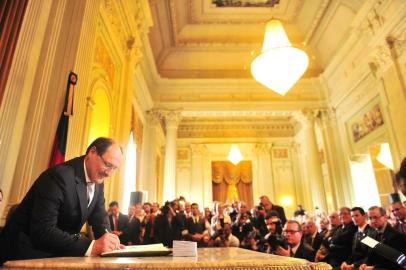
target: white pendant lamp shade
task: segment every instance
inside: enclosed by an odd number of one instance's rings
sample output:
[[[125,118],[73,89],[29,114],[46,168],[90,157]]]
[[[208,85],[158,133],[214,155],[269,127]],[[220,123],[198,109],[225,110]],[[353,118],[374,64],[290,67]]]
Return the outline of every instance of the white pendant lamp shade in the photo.
[[[228,157],[229,161],[236,165],[243,159],[243,157],[237,145],[232,145],[230,149],[230,151]]]
[[[280,21],[276,20],[272,20],[267,23],[263,46],[261,54],[257,56],[251,64],[251,72],[254,78],[260,83],[278,93],[284,95],[299,79],[307,69],[309,60],[307,54],[303,51],[292,46]]]
[[[391,153],[389,144],[387,143],[382,143],[380,147],[380,151],[376,158],[379,162],[389,169],[392,170],[394,169],[394,166]]]

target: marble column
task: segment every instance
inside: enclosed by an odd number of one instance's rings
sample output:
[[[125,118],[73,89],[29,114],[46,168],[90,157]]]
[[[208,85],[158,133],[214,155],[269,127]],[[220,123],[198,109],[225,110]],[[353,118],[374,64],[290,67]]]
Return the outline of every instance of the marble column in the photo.
[[[181,117],[180,112],[176,111],[170,111],[168,112],[163,112],[164,118],[165,116],[166,132],[165,159],[164,164],[164,170],[163,189],[164,201],[168,200],[172,200],[175,198],[176,174],[176,158],[177,160],[176,151],[177,130]]]
[[[192,183],[190,191],[191,196],[190,200],[199,204],[200,209],[202,209],[204,201],[204,173],[204,157],[207,152],[207,147],[203,144],[191,144],[192,156],[192,170],[191,175],[192,173],[191,183]]]
[[[320,110],[317,121],[318,120],[322,133],[325,151],[325,155],[329,177],[329,181],[326,182],[326,190],[329,190],[330,196],[327,201],[329,210],[333,210],[344,205],[351,205],[352,200],[351,199],[352,190],[347,187],[352,187],[351,177],[347,171],[344,161],[345,161],[343,153],[340,146],[341,144],[337,135],[338,126],[335,112],[331,109]]]
[[[324,184],[319,153],[316,137],[315,128],[315,111],[311,110],[303,110],[301,114],[298,116],[298,120],[301,122],[303,131],[304,139],[304,144],[306,148],[306,165],[308,182],[311,186],[313,206],[316,207],[316,206],[322,211],[327,211],[327,205]]]
[[[303,169],[306,167],[306,158],[305,158],[299,154],[303,153],[305,150],[303,144],[298,143],[296,142],[292,142],[291,147],[292,158],[293,166],[293,170],[295,186],[296,198],[297,203],[302,205],[309,210],[314,208],[313,203],[311,189],[307,176],[303,176],[307,171]]]
[[[148,191],[148,200],[152,202],[157,201],[157,181],[156,160],[158,146],[157,131],[159,127],[160,123],[160,116],[159,112],[155,111],[148,111],[146,115],[146,121],[144,125],[143,134],[142,152],[141,157],[140,175],[139,179],[141,180],[137,183],[137,190],[144,190]]]
[[[260,143],[255,145],[254,152],[257,157],[257,175],[258,179],[253,181],[253,187],[254,195],[253,193],[254,204],[258,200],[260,196],[265,195],[269,197],[271,201],[275,202],[274,185],[273,173],[272,171],[270,150],[272,146],[272,143]]]

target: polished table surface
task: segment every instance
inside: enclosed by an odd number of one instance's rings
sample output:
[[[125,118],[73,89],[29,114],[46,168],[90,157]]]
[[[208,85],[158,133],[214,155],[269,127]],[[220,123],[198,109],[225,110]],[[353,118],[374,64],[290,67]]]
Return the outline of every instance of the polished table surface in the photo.
[[[5,263],[4,269],[40,269],[44,270],[51,269],[55,270],[70,269],[163,269],[219,269],[223,270],[234,269],[244,270],[245,269],[258,269],[265,270],[276,269],[280,270],[291,269],[310,269],[318,269],[316,270],[332,269],[329,265],[322,263],[312,263],[305,260],[266,254],[238,248],[202,248],[198,250],[198,257],[173,257],[172,255],[160,257],[122,257],[118,258],[86,257],[61,257],[41,259],[25,260],[9,261]]]

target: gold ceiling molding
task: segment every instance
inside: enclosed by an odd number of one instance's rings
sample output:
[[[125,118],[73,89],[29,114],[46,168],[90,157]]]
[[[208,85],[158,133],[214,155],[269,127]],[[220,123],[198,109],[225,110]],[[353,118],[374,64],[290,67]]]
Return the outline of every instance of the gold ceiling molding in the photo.
[[[295,130],[292,124],[288,123],[282,124],[283,123],[261,124],[253,124],[238,125],[234,124],[224,125],[221,124],[217,125],[185,125],[182,123],[178,129],[178,138],[236,138],[253,137],[257,138],[278,137],[290,137],[295,135]]]
[[[332,0],[323,0],[323,1],[318,10],[316,15],[313,20],[308,30],[304,39],[304,43],[307,44],[309,43],[311,39],[322,19],[331,1]]]

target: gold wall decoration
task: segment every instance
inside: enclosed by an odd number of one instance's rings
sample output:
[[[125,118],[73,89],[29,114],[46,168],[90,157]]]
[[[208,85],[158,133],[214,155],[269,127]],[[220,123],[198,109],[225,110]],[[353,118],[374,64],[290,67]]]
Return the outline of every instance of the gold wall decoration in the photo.
[[[102,66],[106,73],[110,82],[110,83],[114,82],[115,71],[115,67],[113,62],[103,42],[100,38],[97,38],[96,43],[96,47],[94,57],[94,61]]]
[[[178,149],[177,152],[177,159],[180,160],[188,160],[189,158],[189,151],[186,149]]]
[[[133,128],[135,141],[137,145],[137,149],[141,149],[142,144],[143,128],[143,124],[139,116],[135,110],[133,110]]]
[[[287,148],[274,148],[276,149],[272,149],[272,154],[273,158],[278,159],[288,159],[289,157],[289,153]]]

